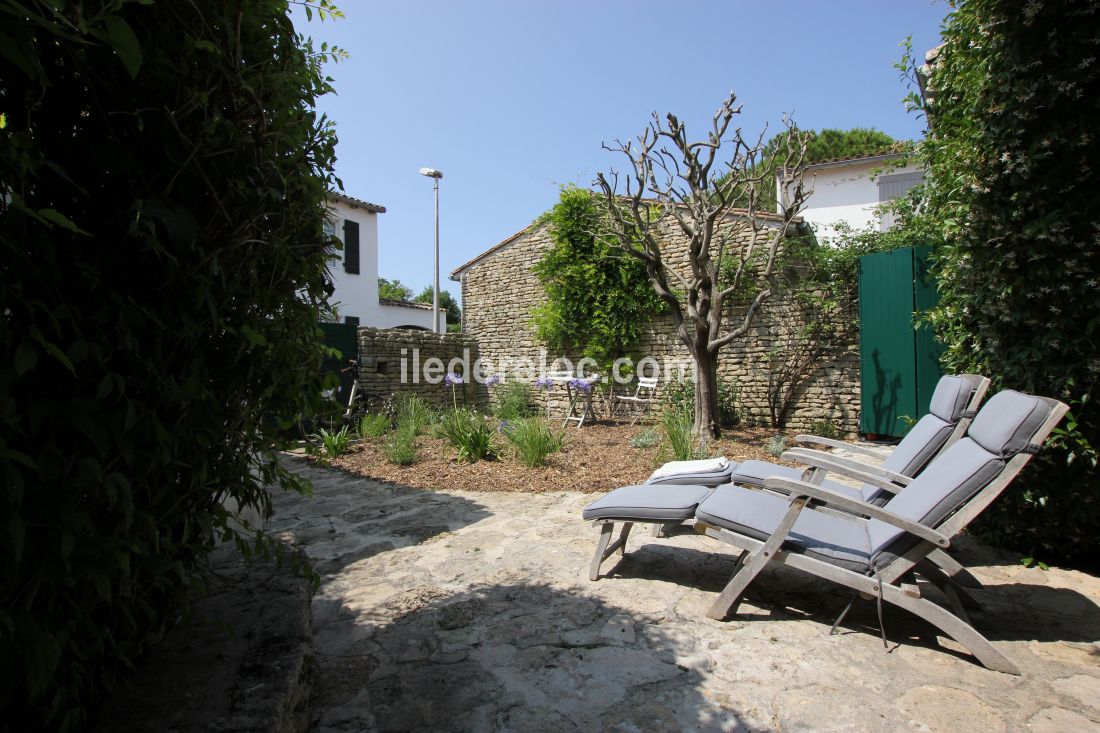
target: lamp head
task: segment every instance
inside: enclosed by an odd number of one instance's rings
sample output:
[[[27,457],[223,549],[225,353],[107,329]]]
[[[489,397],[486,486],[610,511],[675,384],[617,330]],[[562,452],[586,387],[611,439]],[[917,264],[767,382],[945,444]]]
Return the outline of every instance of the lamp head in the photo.
[[[443,173],[441,171],[430,168],[424,167],[419,170],[419,174],[429,177],[437,179],[441,179],[443,177]]]

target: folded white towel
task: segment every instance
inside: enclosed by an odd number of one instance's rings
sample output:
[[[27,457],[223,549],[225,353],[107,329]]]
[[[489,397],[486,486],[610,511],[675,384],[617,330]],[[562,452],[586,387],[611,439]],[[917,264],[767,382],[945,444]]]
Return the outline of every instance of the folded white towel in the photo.
[[[723,472],[729,467],[729,461],[725,456],[707,459],[668,462],[654,471],[650,478],[653,479],[676,475],[715,473]]]

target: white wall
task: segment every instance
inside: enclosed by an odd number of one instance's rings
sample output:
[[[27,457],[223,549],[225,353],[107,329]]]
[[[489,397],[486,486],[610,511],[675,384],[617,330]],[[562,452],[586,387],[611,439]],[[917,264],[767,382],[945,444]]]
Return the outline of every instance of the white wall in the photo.
[[[336,237],[344,242],[344,220],[350,220],[359,223],[359,239],[360,271],[357,275],[346,272],[344,268],[344,252],[340,252],[330,263],[329,269],[335,289],[331,301],[336,305],[336,321],[343,321],[345,317],[359,317],[359,325],[386,328],[404,326],[417,326],[431,330],[432,316],[430,309],[417,309],[379,304],[378,299],[378,214],[340,200],[330,199],[329,203]],[[445,316],[441,310],[440,318],[445,332]]]
[[[815,230],[819,238],[836,235],[835,223],[843,221],[856,229],[879,228],[883,222],[873,211],[880,202],[879,177],[885,179],[891,176],[919,173],[921,169],[909,165],[887,170],[881,160],[871,161],[855,161],[841,165],[831,165],[817,169],[811,167],[805,174],[805,184],[814,188],[800,214]]]
[[[344,268],[344,251],[339,252],[330,262],[329,268],[335,288],[331,301],[336,305],[337,319],[341,321],[348,316],[359,317],[361,325],[375,325],[368,320],[378,310],[378,215],[363,208],[350,205],[346,202],[330,199],[329,204],[336,237],[344,242],[344,220],[350,220],[359,223],[360,273],[356,274],[347,273]]]

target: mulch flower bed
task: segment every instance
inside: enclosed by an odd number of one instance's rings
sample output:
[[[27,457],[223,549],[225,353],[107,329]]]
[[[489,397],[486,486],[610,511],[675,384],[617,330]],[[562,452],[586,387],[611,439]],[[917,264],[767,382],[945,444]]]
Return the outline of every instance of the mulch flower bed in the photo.
[[[453,447],[445,441],[426,434],[417,438],[420,460],[411,466],[397,466],[388,462],[382,450],[382,438],[363,441],[353,446],[351,453],[332,460],[332,465],[344,471],[374,479],[422,489],[450,489],[480,491],[517,491],[537,493],[561,491],[604,492],[624,485],[643,482],[656,467],[671,457],[662,445],[637,449],[630,444],[632,439],[647,427],[595,422],[580,428],[567,427],[565,448],[550,457],[548,466],[537,468],[524,467],[511,454],[503,439],[497,441],[498,458],[472,463],[459,462]],[[741,427],[724,430],[722,438],[711,445],[710,455],[724,455],[733,461],[754,459],[783,463],[766,452],[765,446],[776,431],[768,428]]]

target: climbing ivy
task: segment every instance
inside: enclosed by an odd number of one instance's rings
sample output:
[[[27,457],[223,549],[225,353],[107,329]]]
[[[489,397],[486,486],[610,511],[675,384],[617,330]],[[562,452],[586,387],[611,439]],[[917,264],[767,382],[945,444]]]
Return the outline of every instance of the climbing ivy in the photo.
[[[626,254],[608,237],[601,233],[602,214],[599,202],[591,192],[574,186],[562,188],[559,202],[541,219],[549,226],[553,245],[533,268],[545,291],[546,301],[532,310],[537,335],[554,352],[579,354],[593,359],[606,370],[616,358],[632,353],[637,349],[643,327],[660,308],[659,300],[648,283],[642,263]]]
[[[927,115],[930,128],[921,150],[927,181],[926,210],[943,240],[934,257],[942,299],[930,318],[947,349],[944,363],[948,370],[978,372],[992,377],[995,388],[1014,388],[1071,401],[1073,414],[1044,452],[985,514],[976,531],[997,542],[1048,559],[1093,559],[1100,527],[1100,483],[1095,446],[1100,446],[1100,415],[1093,405],[1100,366],[1100,258],[1097,217],[1100,99],[1100,6],[1091,0],[1052,0],[1042,3],[959,0],[943,26],[943,43],[927,74],[909,52],[900,67],[925,83],[909,97],[914,109]]]

